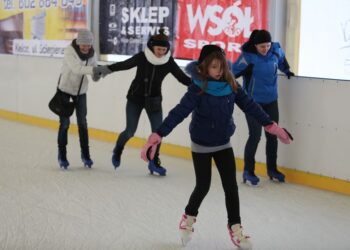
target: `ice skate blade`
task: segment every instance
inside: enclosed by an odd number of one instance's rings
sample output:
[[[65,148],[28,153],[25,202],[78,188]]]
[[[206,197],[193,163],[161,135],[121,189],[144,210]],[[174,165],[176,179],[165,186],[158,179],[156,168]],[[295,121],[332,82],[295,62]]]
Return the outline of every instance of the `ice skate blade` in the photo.
[[[182,245],[183,247],[187,247],[185,246],[187,245],[189,241],[187,241],[183,239],[181,239]]]
[[[159,169],[152,167],[148,167],[150,174],[150,175],[161,176],[166,176],[166,172],[167,172],[165,168],[159,168]]]
[[[182,236],[181,239],[182,246],[184,247],[191,241],[191,237]]]
[[[121,161],[115,160],[114,160],[112,156],[112,164],[115,170],[120,166]]]
[[[259,187],[259,182],[252,182],[248,180],[243,180],[243,184],[246,184],[248,186],[255,187]]]
[[[59,165],[60,169],[65,170],[67,170],[69,165],[70,164],[64,164],[63,162],[59,162]]]
[[[235,244],[238,249],[243,250],[252,250],[252,244],[251,243],[247,243],[245,244],[241,244],[238,246]]]
[[[285,183],[285,179],[279,179],[275,177],[269,176],[269,177],[272,182],[279,183]]]
[[[166,176],[166,173],[159,173],[154,171],[150,171],[150,175],[159,176],[163,177]]]

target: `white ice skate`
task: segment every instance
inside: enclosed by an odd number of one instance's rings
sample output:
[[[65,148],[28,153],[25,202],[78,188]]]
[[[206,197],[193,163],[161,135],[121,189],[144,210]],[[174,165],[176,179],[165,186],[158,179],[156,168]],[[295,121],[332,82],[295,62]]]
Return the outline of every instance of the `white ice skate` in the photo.
[[[231,240],[235,246],[241,249],[252,249],[252,245],[250,241],[249,240],[249,236],[247,236],[243,235],[242,230],[242,228],[240,224],[235,224],[231,226],[231,229],[228,225],[228,229]]]
[[[190,240],[191,240],[193,232],[194,232],[193,224],[196,222],[196,217],[183,214],[182,218],[179,225],[180,235],[183,247],[184,245],[185,247]]]

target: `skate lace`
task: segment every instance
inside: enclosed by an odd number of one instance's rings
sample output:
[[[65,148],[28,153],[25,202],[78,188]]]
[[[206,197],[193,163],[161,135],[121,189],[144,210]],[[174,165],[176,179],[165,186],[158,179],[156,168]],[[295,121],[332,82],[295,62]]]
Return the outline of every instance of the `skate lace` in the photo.
[[[156,167],[158,168],[162,168],[161,164],[161,160],[158,158],[157,157],[154,161]]]
[[[249,237],[250,236],[247,236],[243,235],[242,230],[242,228],[240,224],[236,224],[232,226],[229,229],[230,235],[232,240],[235,241],[239,242],[238,243],[246,241]]]
[[[189,231],[194,232],[193,224],[195,223],[196,219],[195,217],[191,216],[183,215],[182,219],[181,219],[179,227],[181,230],[185,230]]]

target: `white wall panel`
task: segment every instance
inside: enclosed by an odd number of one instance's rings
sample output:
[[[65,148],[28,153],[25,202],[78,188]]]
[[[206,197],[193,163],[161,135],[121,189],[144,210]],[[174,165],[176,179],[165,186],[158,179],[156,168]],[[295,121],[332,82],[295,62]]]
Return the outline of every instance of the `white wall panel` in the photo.
[[[350,104],[350,82],[298,77],[288,80],[282,75],[279,80],[279,90],[280,124],[288,129],[296,139],[291,145],[279,145],[278,164],[290,168],[342,179],[350,179],[350,170],[348,163],[350,132],[349,126],[350,122],[349,110]],[[47,106],[48,101],[54,93],[61,65],[61,59],[33,57],[23,57],[0,55],[0,66],[1,78],[0,89],[0,109],[56,120],[56,116],[51,114]],[[135,73],[134,69],[126,71],[113,73],[97,83],[91,82],[88,93],[88,121],[89,127],[120,133],[125,127],[125,116],[126,94]],[[168,75],[163,84],[163,106],[165,115],[177,104],[187,89],[172,76]],[[234,118],[237,125],[236,133],[232,138],[232,142],[236,156],[242,158],[244,147],[248,133],[244,114],[236,107]],[[190,142],[188,129],[190,117],[183,122],[164,141],[168,143],[185,146],[189,146]],[[136,136],[146,138],[150,132],[150,126],[146,115],[143,111]],[[265,162],[265,141],[263,137],[255,160]],[[74,116],[71,123],[76,123]]]

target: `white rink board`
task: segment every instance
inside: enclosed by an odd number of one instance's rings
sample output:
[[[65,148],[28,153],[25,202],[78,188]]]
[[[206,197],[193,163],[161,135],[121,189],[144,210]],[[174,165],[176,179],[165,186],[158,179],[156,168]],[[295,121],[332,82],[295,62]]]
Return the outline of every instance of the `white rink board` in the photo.
[[[348,162],[350,131],[349,127],[350,119],[348,108],[350,104],[350,81],[340,81],[298,77],[288,80],[282,75],[279,80],[279,90],[280,124],[285,127],[293,134],[295,141],[290,146],[279,144],[278,164],[285,167],[350,181],[350,168],[348,168]],[[0,109],[56,120],[56,116],[50,112],[46,105],[53,95],[56,87],[61,65],[61,59],[34,57],[0,55],[0,73],[2,79],[0,83]],[[136,70],[132,70],[111,74],[99,82],[90,84],[88,94],[88,127],[120,133],[125,127],[125,116],[126,94]],[[176,105],[186,90],[186,87],[179,83],[173,76],[168,75],[163,84],[163,111],[165,116],[172,107]],[[234,116],[237,127],[236,134],[231,138],[237,158],[242,158],[245,142],[248,134],[245,118],[241,111],[237,107]],[[189,147],[190,143],[188,130],[189,118],[188,118],[169,135],[163,142]],[[135,136],[147,138],[150,132],[150,126],[147,116],[143,113]],[[256,161],[265,162],[264,143],[264,137],[259,146]],[[76,122],[74,117],[72,123]]]

